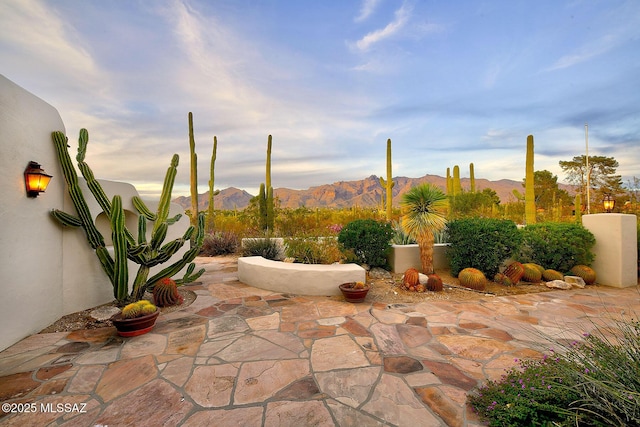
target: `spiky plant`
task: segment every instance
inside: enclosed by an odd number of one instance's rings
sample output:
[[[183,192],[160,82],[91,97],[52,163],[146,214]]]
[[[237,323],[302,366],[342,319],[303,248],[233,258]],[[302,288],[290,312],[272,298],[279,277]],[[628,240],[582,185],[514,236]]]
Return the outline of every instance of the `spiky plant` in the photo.
[[[426,274],[434,274],[433,261],[434,233],[445,228],[446,224],[446,220],[445,216],[448,203],[447,196],[437,187],[428,183],[426,183],[412,188],[403,195],[401,203],[401,207],[403,212],[402,222],[402,226],[406,233],[417,241],[419,246],[422,272]]]
[[[442,291],[443,289],[443,282],[441,278],[437,275],[435,274],[429,274],[428,277],[426,285],[426,289],[430,291],[437,292]]]
[[[511,286],[514,284],[513,283],[509,277],[502,273],[497,273],[494,277],[494,282],[498,283],[504,286]]]
[[[523,280],[530,283],[537,283],[541,281],[542,275],[541,271],[537,268],[535,264],[528,263],[523,264],[524,272],[522,279]]]
[[[403,283],[406,288],[408,288],[412,286],[416,286],[419,282],[419,271],[414,268],[410,268],[405,271],[403,278]]]
[[[122,317],[126,319],[131,319],[154,313],[158,308],[147,300],[141,300],[136,302],[128,304],[124,307],[121,312]]]
[[[503,274],[509,278],[514,285],[518,283],[522,278],[524,274],[524,268],[522,264],[518,262],[513,262],[504,270]]]
[[[183,298],[178,292],[176,282],[167,277],[158,281],[153,288],[153,295],[156,305],[163,307],[182,304]]]
[[[571,273],[582,278],[587,285],[593,285],[596,281],[596,271],[591,268],[585,265],[576,265],[571,269]]]
[[[470,289],[483,291],[485,289],[487,280],[483,272],[477,269],[473,268],[465,268],[459,272],[458,277],[460,284],[461,285]]]
[[[555,270],[551,269],[548,269],[543,272],[542,276],[545,281],[562,280],[564,279],[564,275],[561,273]]]

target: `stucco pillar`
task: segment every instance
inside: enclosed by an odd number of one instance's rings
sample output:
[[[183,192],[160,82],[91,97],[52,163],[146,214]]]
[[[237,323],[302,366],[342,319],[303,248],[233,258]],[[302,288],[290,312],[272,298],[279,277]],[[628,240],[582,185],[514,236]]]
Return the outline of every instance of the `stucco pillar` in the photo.
[[[597,283],[615,287],[625,287],[636,286],[638,281],[637,274],[637,220],[635,215],[611,213],[584,215],[582,219],[583,226],[595,236],[596,243],[593,249],[595,260],[592,267],[596,272],[597,278]]]

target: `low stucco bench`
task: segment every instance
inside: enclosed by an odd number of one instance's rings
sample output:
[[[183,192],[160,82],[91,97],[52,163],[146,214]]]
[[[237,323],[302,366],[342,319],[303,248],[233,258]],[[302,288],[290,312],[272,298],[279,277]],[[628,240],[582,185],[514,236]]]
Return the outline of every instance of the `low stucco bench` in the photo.
[[[238,277],[241,282],[251,286],[276,292],[304,295],[340,295],[339,285],[346,282],[366,281],[366,271],[357,264],[333,264],[329,265],[290,263],[269,260],[259,256],[239,257],[238,262]]]

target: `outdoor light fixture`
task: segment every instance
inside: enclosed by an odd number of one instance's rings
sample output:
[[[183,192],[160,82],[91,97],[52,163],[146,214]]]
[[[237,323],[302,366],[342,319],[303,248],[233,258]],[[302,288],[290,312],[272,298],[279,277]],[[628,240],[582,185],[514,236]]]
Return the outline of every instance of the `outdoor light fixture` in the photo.
[[[52,177],[52,176],[45,173],[43,169],[41,169],[41,165],[31,160],[24,172],[25,185],[28,197],[37,197],[40,193],[45,191]]]
[[[611,213],[615,205],[615,200],[611,194],[610,193],[606,193],[605,195],[604,193],[603,204],[604,208],[607,213]]]

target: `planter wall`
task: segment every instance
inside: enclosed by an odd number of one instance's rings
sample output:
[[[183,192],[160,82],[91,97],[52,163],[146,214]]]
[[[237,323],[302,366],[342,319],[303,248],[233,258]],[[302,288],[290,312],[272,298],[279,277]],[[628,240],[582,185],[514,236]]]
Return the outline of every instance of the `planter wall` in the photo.
[[[366,282],[366,271],[357,264],[339,264],[325,265],[290,263],[268,260],[259,256],[239,257],[238,262],[238,277],[241,282],[251,286],[276,292],[303,295],[340,295],[339,285],[348,282]]]
[[[417,244],[412,244],[408,245],[392,245],[389,257],[389,263],[394,273],[402,273],[409,268],[415,268],[420,270],[421,266],[419,248]],[[450,267],[448,258],[446,256],[446,250],[450,244],[435,244],[434,247],[434,258],[433,256],[434,269],[449,269]]]

